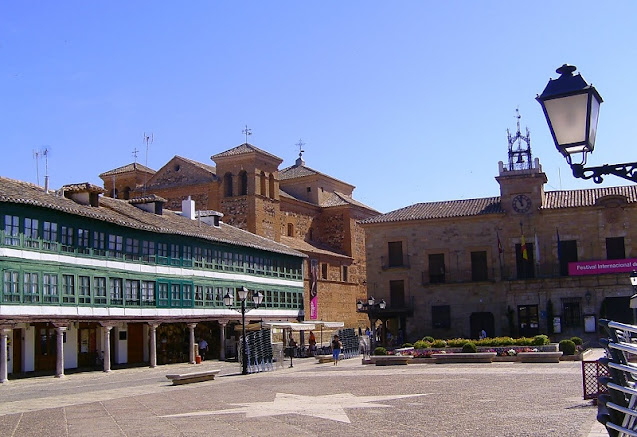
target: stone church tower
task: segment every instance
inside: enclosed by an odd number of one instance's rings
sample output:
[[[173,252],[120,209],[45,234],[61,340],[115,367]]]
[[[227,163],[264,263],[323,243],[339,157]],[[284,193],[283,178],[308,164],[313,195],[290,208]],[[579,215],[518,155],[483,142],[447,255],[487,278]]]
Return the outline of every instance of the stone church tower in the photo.
[[[248,143],[244,143],[234,148],[212,156],[211,158],[216,164],[217,175],[220,180],[218,196],[209,203],[209,208],[222,212],[224,216],[224,222],[256,234],[280,242],[280,227],[277,220],[280,212],[279,199],[279,184],[278,167],[283,160]]]

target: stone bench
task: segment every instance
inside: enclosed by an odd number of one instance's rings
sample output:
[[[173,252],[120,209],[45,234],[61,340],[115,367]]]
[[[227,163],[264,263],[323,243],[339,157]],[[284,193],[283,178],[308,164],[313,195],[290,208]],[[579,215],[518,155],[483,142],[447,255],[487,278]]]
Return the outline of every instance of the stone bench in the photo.
[[[410,355],[380,355],[376,356],[370,356],[370,363],[378,366],[401,365],[407,365],[414,357]]]
[[[432,354],[431,357],[435,359],[435,364],[452,363],[492,363],[497,354],[496,352],[478,352],[476,353],[442,353]]]
[[[211,370],[207,371],[193,372],[181,374],[170,374],[166,375],[167,379],[171,380],[173,385],[178,385],[199,382],[210,380],[213,380],[220,370]]]
[[[518,352],[517,356],[520,362],[525,363],[559,363],[561,357],[563,353],[561,351],[557,352]]]
[[[333,358],[332,355],[316,355],[315,358],[318,362],[318,363],[322,363],[333,362]]]

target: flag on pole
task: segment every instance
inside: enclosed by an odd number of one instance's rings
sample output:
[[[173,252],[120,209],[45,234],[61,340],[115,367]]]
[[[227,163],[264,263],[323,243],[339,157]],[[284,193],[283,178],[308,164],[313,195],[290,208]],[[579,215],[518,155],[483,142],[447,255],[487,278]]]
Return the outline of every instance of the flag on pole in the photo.
[[[558,262],[562,261],[561,260],[561,247],[559,231],[556,227],[557,243],[557,250]]]
[[[534,242],[535,248],[534,246],[535,252],[535,263],[538,264],[540,263],[540,251],[537,233],[535,233],[534,238]]]
[[[499,237],[499,233],[497,233],[497,241],[498,253],[501,254],[503,253],[503,249],[501,241]]]
[[[528,254],[526,245],[525,240],[524,234],[522,232],[521,239],[521,247],[522,257],[524,260],[528,260]]]

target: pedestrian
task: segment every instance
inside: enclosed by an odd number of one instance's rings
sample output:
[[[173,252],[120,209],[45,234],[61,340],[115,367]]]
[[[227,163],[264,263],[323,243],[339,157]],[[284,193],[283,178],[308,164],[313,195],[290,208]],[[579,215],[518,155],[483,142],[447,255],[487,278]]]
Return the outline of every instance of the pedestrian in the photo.
[[[479,339],[483,339],[487,338],[487,334],[485,330],[483,329],[482,329],[479,334]]]
[[[338,335],[334,335],[334,337],[332,343],[332,356],[333,354],[334,365],[338,365],[339,356],[342,349],[342,344],[340,340]]]
[[[199,342],[199,354],[202,360],[202,362],[205,358],[206,353],[208,348],[208,344],[206,340],[204,338],[200,338],[202,339]]]

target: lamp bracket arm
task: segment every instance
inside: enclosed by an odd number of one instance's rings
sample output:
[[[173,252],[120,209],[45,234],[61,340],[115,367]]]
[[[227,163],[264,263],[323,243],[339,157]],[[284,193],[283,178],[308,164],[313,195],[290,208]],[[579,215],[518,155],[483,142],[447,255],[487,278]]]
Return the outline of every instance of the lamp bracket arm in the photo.
[[[584,179],[592,179],[595,183],[599,184],[603,182],[603,175],[614,175],[637,183],[637,162],[627,163],[611,165],[607,164],[597,167],[590,167],[586,168],[581,164],[571,164],[571,168],[573,172],[574,177]]]

